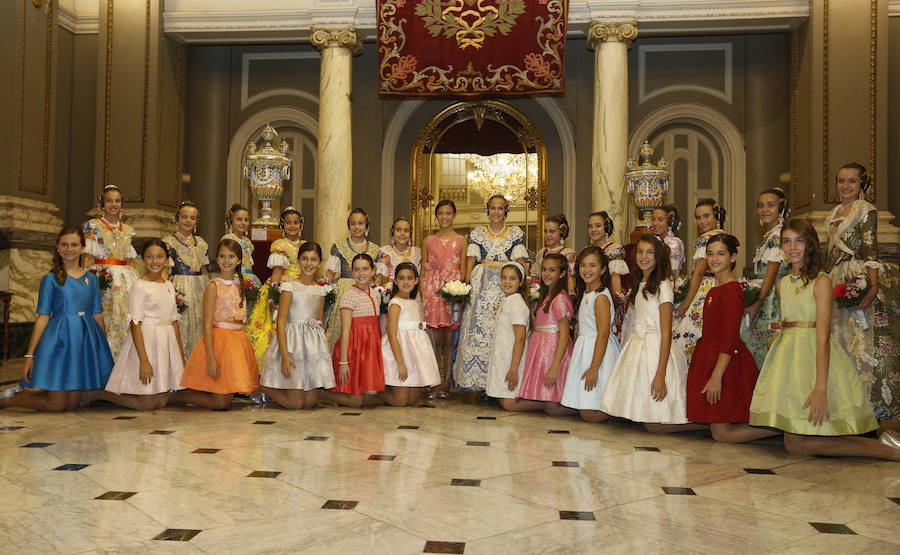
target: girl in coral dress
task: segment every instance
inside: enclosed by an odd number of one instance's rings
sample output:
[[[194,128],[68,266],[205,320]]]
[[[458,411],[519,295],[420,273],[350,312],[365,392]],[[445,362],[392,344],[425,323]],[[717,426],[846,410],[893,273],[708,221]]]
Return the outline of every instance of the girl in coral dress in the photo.
[[[244,329],[246,311],[244,306],[243,283],[239,280],[242,251],[238,242],[223,238],[217,249],[217,263],[220,269],[220,276],[213,279],[207,286],[203,299],[204,315],[204,339],[196,345],[187,362],[181,383],[187,389],[177,392],[171,397],[170,402],[188,403],[217,410],[229,409],[234,393],[249,394],[258,389],[259,369],[251,346]]]
[[[168,247],[169,255],[173,263],[171,279],[173,285],[185,301],[185,308],[180,321],[181,339],[185,353],[190,353],[195,345],[202,337],[202,304],[203,294],[208,281],[208,246],[205,240],[195,234],[196,228],[199,221],[199,210],[191,201],[183,201],[175,212],[176,233],[163,237],[163,241]]]
[[[148,271],[131,288],[129,311],[131,334],[126,337],[106,388],[106,393],[101,398],[135,410],[152,410],[162,408],[167,404],[168,391],[179,390],[185,362],[179,322],[180,318],[176,304],[174,284],[163,277],[168,268],[168,245],[158,238],[152,238],[143,245],[142,259]]]
[[[271,299],[270,286],[278,287],[281,283],[296,280],[300,274],[297,264],[298,249],[304,242],[300,237],[303,228],[304,218],[292,205],[282,209],[279,226],[284,236],[271,244],[267,265],[273,272],[261,288],[250,316],[247,330],[257,361],[260,365],[271,341],[274,337],[276,328],[274,318],[275,303]]]
[[[456,212],[456,207],[452,200],[442,199],[435,206],[435,216],[439,228],[437,232],[426,237],[422,244],[422,269],[420,282],[424,304],[426,323],[432,332],[435,353],[443,371],[443,377],[440,389],[436,395],[445,400],[450,392],[451,369],[455,331],[459,326],[459,306],[454,306],[437,293],[445,283],[461,279],[462,261],[466,259],[467,242],[466,237],[455,232],[452,227]]]
[[[416,300],[419,280],[415,265],[410,262],[402,262],[395,268],[392,297],[388,305],[387,332],[382,338],[381,343],[384,376],[386,388],[380,396],[384,401],[393,406],[409,406],[415,404],[421,395],[423,389],[440,383],[440,376],[435,355],[423,320],[421,303]]]
[[[138,278],[138,274],[134,267],[128,264],[138,256],[132,245],[135,233],[132,227],[121,221],[124,205],[124,198],[120,189],[114,185],[106,185],[100,197],[99,206],[103,215],[99,218],[92,219],[85,223],[83,229],[86,240],[84,263],[86,267],[108,272],[112,279],[108,287],[102,289],[102,298],[106,328],[106,334],[114,359],[124,339],[129,332],[128,322],[126,318],[129,304],[128,294],[132,285]]]

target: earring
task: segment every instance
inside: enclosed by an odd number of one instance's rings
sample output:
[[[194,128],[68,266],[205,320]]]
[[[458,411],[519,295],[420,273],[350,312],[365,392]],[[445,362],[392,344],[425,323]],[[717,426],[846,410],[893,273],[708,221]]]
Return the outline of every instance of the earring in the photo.
[[[759,219],[759,224],[761,227],[764,226],[764,223],[762,219]]]

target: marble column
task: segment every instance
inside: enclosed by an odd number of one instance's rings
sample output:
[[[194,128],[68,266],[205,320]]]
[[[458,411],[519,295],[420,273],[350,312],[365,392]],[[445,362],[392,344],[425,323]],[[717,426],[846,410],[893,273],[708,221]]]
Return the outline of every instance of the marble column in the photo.
[[[613,22],[591,21],[589,29],[587,47],[595,52],[594,77],[594,105],[592,167],[592,211],[606,210],[614,220],[615,228],[614,239],[620,242],[628,241],[628,230],[624,229],[626,221],[627,197],[624,181],[625,165],[627,160],[628,130],[628,93],[627,54],[632,41],[637,35],[637,22]]]
[[[355,27],[312,27],[311,42],[321,51],[321,58],[317,157],[315,221],[316,240],[326,252],[331,245],[347,235],[346,216],[351,208],[352,192],[352,152],[351,127],[352,57],[363,52]]]

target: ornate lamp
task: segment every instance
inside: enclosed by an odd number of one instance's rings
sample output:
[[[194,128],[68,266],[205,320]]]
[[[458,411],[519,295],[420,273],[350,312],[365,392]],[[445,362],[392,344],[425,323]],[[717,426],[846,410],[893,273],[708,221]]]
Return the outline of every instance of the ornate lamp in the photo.
[[[664,198],[668,191],[669,185],[668,179],[669,175],[667,162],[663,157],[659,158],[658,165],[654,165],[651,161],[654,152],[653,148],[646,140],[640,148],[640,166],[633,159],[629,159],[626,164],[625,183],[628,191],[633,197],[638,213],[637,227],[650,228],[650,215],[653,209],[662,205]]]
[[[274,149],[271,142],[278,134],[268,123],[260,135],[266,144],[258,152],[256,142],[249,144],[243,167],[244,176],[250,181],[250,190],[254,198],[261,203],[259,217],[253,221],[253,226],[266,227],[277,227],[279,223],[278,219],[272,216],[271,203],[279,199],[283,192],[283,181],[290,178],[291,160],[287,157],[288,143],[282,139],[278,152]]]

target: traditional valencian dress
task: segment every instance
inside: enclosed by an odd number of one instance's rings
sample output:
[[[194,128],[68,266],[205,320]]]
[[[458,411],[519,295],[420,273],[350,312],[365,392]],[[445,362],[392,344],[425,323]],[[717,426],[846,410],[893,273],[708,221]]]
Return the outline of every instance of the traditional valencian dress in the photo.
[[[816,300],[814,296],[814,280],[804,285],[802,278],[788,275],[781,279],[779,286],[782,318],[781,329],[769,351],[756,383],[750,406],[750,425],[774,427],[790,433],[822,436],[857,435],[876,429],[878,424],[853,362],[832,335],[829,344],[830,354],[826,388],[828,416],[820,426],[809,421],[809,407],[803,407],[816,385]]]
[[[486,226],[478,226],[470,233],[467,256],[477,259],[470,279],[471,289],[469,302],[464,309],[461,321],[457,355],[453,367],[453,377],[458,388],[464,390],[484,390],[487,383],[487,373],[493,338],[495,316],[503,297],[500,286],[501,268],[504,262],[528,257],[522,230],[516,226],[508,226],[498,235],[491,234]]]
[[[425,317],[428,327],[433,328],[446,327],[457,328],[459,324],[457,320],[453,318],[453,305],[437,293],[446,282],[460,279],[462,262],[460,253],[462,243],[466,238],[458,234],[450,237],[440,237],[436,235],[429,235],[426,240],[426,245],[428,260],[425,266],[425,275],[421,281],[421,288],[425,311]]]
[[[255,304],[250,314],[247,330],[258,364],[261,368],[267,348],[275,334],[276,326],[273,314],[273,308],[269,306],[270,295],[269,286],[273,283],[270,276],[261,288]],[[295,244],[284,237],[271,243],[269,258],[266,263],[269,269],[282,268],[281,282],[295,281],[301,275],[297,264],[299,247],[305,242],[301,239]]]
[[[758,367],[762,366],[768,351],[768,345],[775,332],[772,324],[780,322],[780,305],[773,285],[767,296],[763,299],[754,321],[750,323],[750,327],[742,325],[741,338],[753,355]],[[765,278],[769,264],[779,264],[776,282],[790,271],[790,265],[785,263],[781,246],[781,236],[782,224],[780,223],[764,234],[762,242],[757,249],[753,261],[754,278],[761,281]]]
[[[867,279],[867,268],[877,268],[879,291],[872,304],[864,310],[832,307],[832,335],[839,344],[844,346],[854,360],[862,382],[868,392],[878,420],[900,419],[900,275],[895,265],[879,261],[877,239],[877,208],[864,200],[856,200],[846,217],[839,217],[840,206],[834,208],[826,220],[828,235],[827,259],[824,269],[832,280],[832,287],[837,286],[849,277]]]
[[[330,345],[334,346],[341,335],[341,321],[340,312],[342,295],[353,286],[354,282],[351,264],[353,259],[357,254],[366,253],[374,260],[378,260],[379,246],[367,240],[362,250],[355,250],[350,241],[349,236],[332,246],[329,258],[326,263],[325,270],[333,272],[335,279],[335,284],[336,299],[333,308],[327,316],[326,333]]]
[[[168,235],[162,239],[168,247],[169,256],[173,262],[171,281],[177,291],[182,297],[186,304],[184,312],[181,316],[180,323],[180,333],[185,355],[189,356],[195,344],[202,338],[203,330],[203,297],[205,288],[209,281],[207,276],[202,273],[203,268],[209,265],[208,248],[206,241],[195,235],[185,243],[175,235]]]
[[[670,230],[669,230],[666,236],[663,240],[670,250],[670,260],[673,277],[677,278],[681,273],[684,267],[686,261],[683,241]]]
[[[531,268],[530,275],[540,280],[541,274],[541,266],[545,257],[550,254],[560,254],[566,257],[568,261],[568,270],[570,275],[572,275],[574,268],[574,264],[577,253],[572,249],[563,245],[559,246],[559,247],[552,249],[548,247],[543,247],[538,250]]]
[[[86,240],[84,253],[94,257],[94,267],[103,267],[112,275],[112,284],[102,292],[102,302],[106,335],[112,355],[116,357],[125,337],[130,331],[127,315],[129,308],[129,290],[139,276],[135,268],[129,265],[129,261],[137,258],[137,254],[131,242],[135,235],[133,228],[121,222],[114,226],[110,224],[103,218],[94,218],[85,223],[83,229]]]
[[[396,266],[403,262],[412,262],[416,267],[418,273],[421,269],[421,249],[411,245],[405,253],[401,253],[395,249],[392,245],[386,245],[381,248],[376,259],[376,275],[382,276],[386,282],[392,282],[394,278],[394,273]]]
[[[677,348],[684,352],[689,366],[696,343],[702,335],[703,321],[703,309],[707,292],[715,285],[715,279],[711,273],[707,272],[702,278],[697,292],[683,318],[675,324],[673,331],[673,349]],[[699,236],[696,242],[693,261],[706,260],[706,246],[710,238],[725,231],[716,228]]]

